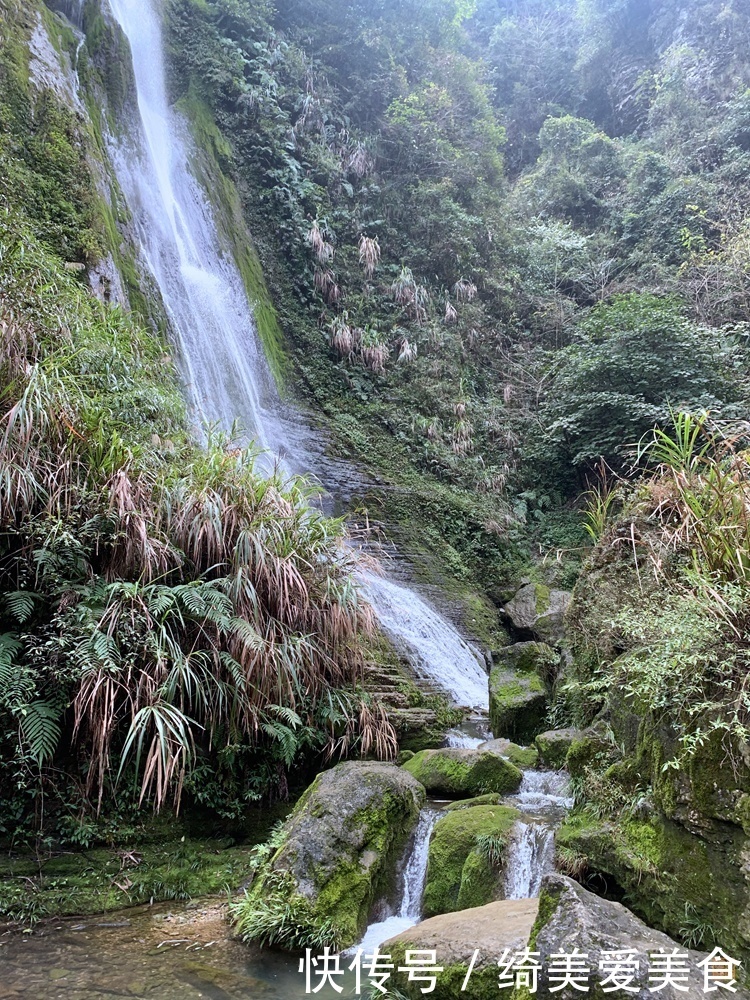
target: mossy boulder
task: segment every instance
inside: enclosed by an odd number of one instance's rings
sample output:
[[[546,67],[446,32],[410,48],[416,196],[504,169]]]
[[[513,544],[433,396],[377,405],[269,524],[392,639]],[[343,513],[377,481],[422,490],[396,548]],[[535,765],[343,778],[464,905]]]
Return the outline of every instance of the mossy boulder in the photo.
[[[505,757],[518,767],[522,769],[536,768],[539,761],[539,753],[535,746],[523,747],[506,739],[495,739],[481,744],[479,750],[491,750],[500,754]]]
[[[588,769],[605,770],[616,758],[616,753],[611,740],[608,739],[603,729],[595,728],[590,728],[581,732],[571,743],[566,754],[565,763],[571,775],[577,778],[586,778]]]
[[[496,1000],[499,995],[497,958],[507,950],[512,954],[526,947],[538,910],[538,899],[525,900],[504,900],[468,910],[432,917],[385,943],[381,950],[391,955],[395,968],[403,966],[406,950],[420,950],[435,951],[443,971],[437,975],[436,990],[428,995],[435,1000]],[[408,981],[408,974],[396,971],[391,982],[411,1000],[422,1000],[421,988],[426,984]],[[476,961],[466,991],[461,988],[478,949],[479,957]]]
[[[505,606],[504,612],[515,630],[519,633],[528,633],[552,645],[561,644],[564,634],[564,624],[565,614],[571,602],[571,593],[566,591],[551,589],[544,584],[530,583],[520,589]]]
[[[445,813],[477,806],[492,805],[500,805],[502,801],[502,796],[496,793],[490,793],[469,799],[463,799],[452,802],[443,807]]]
[[[521,814],[513,807],[492,805],[478,805],[473,808],[448,812],[435,826],[429,846],[429,856],[422,911],[427,916],[480,906],[502,897],[503,891],[506,854],[512,829]]]
[[[548,703],[548,691],[554,679],[560,660],[559,655],[547,644],[535,642],[522,642],[506,648],[496,655],[489,682],[490,720],[493,735],[497,738],[505,738],[520,744],[530,744],[536,735],[544,730]]]
[[[419,781],[430,793],[451,798],[467,798],[491,792],[505,794],[517,791],[522,781],[522,772],[501,754],[491,750],[456,748],[442,748],[421,751],[403,765],[403,769]]]
[[[649,924],[679,939],[688,935],[698,944],[708,947],[715,941],[743,960],[750,958],[750,888],[745,874],[749,843],[743,831],[730,824],[720,824],[698,836],[658,813],[640,818],[595,819],[586,812],[579,811],[570,815],[557,832],[558,853],[570,871],[596,877],[597,885],[616,895],[626,894],[631,909]]]
[[[581,731],[573,728],[553,730],[537,735],[534,742],[542,764],[548,767],[558,770],[565,766],[566,758],[572,744],[581,737]]]
[[[538,916],[530,936],[533,950],[539,952],[542,969],[536,997],[570,1000],[583,994],[569,984],[560,989],[558,983],[549,981],[548,971],[554,954],[571,953],[576,948],[587,957],[585,964],[590,971],[588,996],[601,1000],[612,995],[610,982],[609,989],[601,984],[609,974],[600,970],[600,963],[604,952],[632,951],[638,956],[638,967],[631,985],[639,987],[638,996],[649,996],[649,956],[661,950],[671,954],[679,945],[663,933],[648,926],[619,903],[603,899],[586,890],[572,880],[560,875],[548,875],[543,879],[539,902]],[[657,994],[671,1000],[683,997],[687,1000],[696,1000],[704,996],[702,975],[697,965],[705,956],[697,952],[688,952],[687,962],[692,972],[686,993],[669,984]]]
[[[360,938],[375,900],[387,891],[405,842],[416,823],[425,797],[424,788],[408,772],[393,765],[373,762],[347,762],[319,775],[300,800],[286,824],[278,847],[262,867],[247,897],[234,910],[238,930],[245,940],[291,947],[327,944],[348,948]]]

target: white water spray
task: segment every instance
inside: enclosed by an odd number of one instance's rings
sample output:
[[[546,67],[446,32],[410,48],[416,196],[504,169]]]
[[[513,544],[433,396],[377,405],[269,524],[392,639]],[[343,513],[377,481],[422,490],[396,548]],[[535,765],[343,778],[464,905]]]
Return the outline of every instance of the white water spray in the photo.
[[[554,828],[542,822],[518,822],[514,830],[507,870],[505,889],[506,899],[528,899],[538,896],[543,876],[554,870]]]
[[[422,810],[414,836],[413,846],[404,869],[402,880],[401,903],[397,914],[383,921],[371,924],[368,928],[362,941],[353,951],[360,949],[367,955],[391,938],[416,925],[421,917],[421,907],[426,878],[430,840],[433,828],[441,814],[439,810],[428,808]]]
[[[526,770],[519,791],[507,801],[529,815],[515,824],[509,848],[505,879],[505,896],[509,899],[524,899],[538,896],[543,876],[554,871],[555,839],[555,830],[572,804],[568,788],[569,776],[563,772]]]
[[[257,445],[283,461],[284,467],[295,473],[315,471],[303,442],[305,428],[293,428],[281,417],[282,407],[257,333],[239,270],[230,254],[224,252],[209,203],[189,167],[193,152],[184,124],[168,105],[160,22],[150,0],[111,0],[112,10],[131,46],[143,140],[140,145],[121,144],[112,152],[118,180],[131,211],[145,266],[157,284],[175,339],[190,405],[198,418],[229,430],[236,419],[251,433]],[[459,706],[488,708],[487,677],[474,651],[439,613],[409,588],[362,571],[360,581],[384,629],[400,652],[408,657],[418,673],[450,695]]]

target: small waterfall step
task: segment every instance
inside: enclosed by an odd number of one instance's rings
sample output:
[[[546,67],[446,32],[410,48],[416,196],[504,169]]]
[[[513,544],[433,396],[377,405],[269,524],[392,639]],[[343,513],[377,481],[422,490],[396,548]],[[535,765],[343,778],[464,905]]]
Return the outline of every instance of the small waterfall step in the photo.
[[[426,879],[430,840],[434,826],[441,815],[441,810],[428,804],[421,813],[401,877],[401,897],[398,912],[387,919],[371,924],[367,929],[362,941],[350,951],[355,952],[361,949],[365,955],[373,953],[377,948],[392,937],[418,924],[421,918],[422,900]]]

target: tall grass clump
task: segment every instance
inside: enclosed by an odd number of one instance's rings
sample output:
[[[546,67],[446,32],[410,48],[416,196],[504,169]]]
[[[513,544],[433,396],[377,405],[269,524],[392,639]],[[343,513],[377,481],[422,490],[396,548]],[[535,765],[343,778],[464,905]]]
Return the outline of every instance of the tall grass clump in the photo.
[[[593,705],[600,704],[612,684],[640,711],[650,713],[673,733],[677,750],[662,768],[680,768],[718,742],[724,759],[738,763],[747,752],[750,739],[750,694],[747,681],[750,664],[750,457],[747,427],[716,426],[705,413],[676,412],[670,429],[656,428],[639,447],[643,473],[630,485],[618,485],[618,515],[606,519],[612,508],[609,494],[591,506],[589,519],[599,538],[595,560],[601,565],[617,560],[620,585],[618,605],[608,624],[601,622],[594,644],[603,640],[620,654],[610,668],[595,670],[583,683]],[[624,570],[629,561],[633,580],[627,585]]]

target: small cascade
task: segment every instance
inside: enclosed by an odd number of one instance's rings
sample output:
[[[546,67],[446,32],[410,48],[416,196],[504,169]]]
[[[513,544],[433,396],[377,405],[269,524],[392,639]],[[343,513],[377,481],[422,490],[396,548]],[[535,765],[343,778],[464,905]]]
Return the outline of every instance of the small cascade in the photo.
[[[489,698],[487,673],[474,650],[442,616],[415,592],[388,579],[369,572],[361,572],[360,576],[366,596],[376,611],[381,626],[398,650],[409,659],[417,675],[428,681],[449,695],[458,706],[488,710]]]
[[[521,787],[515,795],[507,798],[507,802],[524,812],[524,818],[516,823],[512,836],[506,869],[505,894],[507,899],[522,899],[533,898],[539,894],[543,876],[554,871],[555,831],[573,804],[573,800],[569,795],[569,777],[565,772],[526,770],[523,775]]]
[[[449,730],[445,735],[443,745],[448,748],[471,749],[477,749],[487,742],[493,740],[493,735],[488,728],[488,721],[486,715],[477,713],[464,720],[459,727]]]
[[[82,30],[83,26],[85,0],[52,0],[48,5],[54,10],[65,16],[70,23],[77,29]]]
[[[538,896],[543,876],[554,871],[554,828],[542,822],[519,822],[514,831],[506,877],[505,894],[507,899],[528,899]]]
[[[422,898],[425,886],[431,833],[442,812],[429,806],[422,811],[414,836],[412,848],[403,871],[402,880],[401,903],[397,914],[369,926],[362,941],[353,951],[361,950],[366,954],[370,954],[388,939],[416,925],[421,917]]]
[[[522,809],[549,814],[554,813],[562,814],[572,808],[573,800],[569,791],[570,778],[567,772],[531,770],[526,770],[523,774],[523,779],[519,790],[514,797],[514,804]]]
[[[448,748],[471,749],[476,749],[487,741],[482,737],[476,737],[463,732],[457,729],[453,729],[448,731],[445,735],[444,742],[444,746]]]

